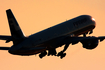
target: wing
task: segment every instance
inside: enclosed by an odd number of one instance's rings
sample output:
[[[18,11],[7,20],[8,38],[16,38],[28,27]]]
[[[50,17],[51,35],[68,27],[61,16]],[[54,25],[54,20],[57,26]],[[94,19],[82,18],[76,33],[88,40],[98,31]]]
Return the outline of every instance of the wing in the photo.
[[[9,41],[13,41],[12,40],[11,36],[1,35],[0,36],[0,40],[6,40],[6,43],[11,42]],[[0,50],[9,50],[11,48],[9,47],[0,47]]]
[[[10,40],[11,38],[11,36],[1,35],[0,36],[0,40]]]
[[[11,36],[1,35],[0,36],[0,40],[6,40],[6,43],[10,42],[11,40],[12,42],[12,37]]]
[[[94,36],[90,37],[74,37],[66,36],[62,38],[60,38],[58,39],[56,45],[58,46],[56,47],[61,46],[65,44],[72,44],[73,45],[79,43],[77,42],[81,42],[83,45],[87,43],[87,44],[91,44],[89,43],[94,44],[96,41],[97,43],[99,39],[100,41],[100,42],[104,40],[105,38],[105,36],[95,37]]]
[[[105,38],[105,36],[102,36],[100,37],[97,38],[101,41],[100,42],[104,40]]]
[[[0,47],[0,50],[9,50],[11,48],[9,47]]]

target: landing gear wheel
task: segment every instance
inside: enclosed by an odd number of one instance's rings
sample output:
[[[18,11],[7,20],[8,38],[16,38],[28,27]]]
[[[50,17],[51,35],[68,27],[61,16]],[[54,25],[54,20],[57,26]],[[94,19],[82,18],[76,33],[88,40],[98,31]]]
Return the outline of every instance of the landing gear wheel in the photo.
[[[53,56],[54,55],[55,57],[57,53],[56,50],[57,49],[52,49],[48,50],[48,56],[52,55]]]
[[[40,58],[43,58],[46,54],[47,56],[47,52],[45,51],[40,54],[39,55]]]
[[[43,57],[42,54],[39,54],[39,56],[42,60]]]
[[[64,54],[63,53],[62,51],[57,54],[58,57]]]
[[[61,59],[66,56],[66,53],[63,53],[60,57]]]
[[[62,51],[60,52],[59,52],[57,56],[59,57],[59,55],[61,59],[66,56],[66,53],[63,53]]]

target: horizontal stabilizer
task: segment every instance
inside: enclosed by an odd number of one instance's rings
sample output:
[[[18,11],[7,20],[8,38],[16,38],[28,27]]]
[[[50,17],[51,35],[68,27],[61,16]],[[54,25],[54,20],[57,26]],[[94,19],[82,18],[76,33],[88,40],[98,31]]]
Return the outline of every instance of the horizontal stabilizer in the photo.
[[[9,50],[11,48],[9,47],[0,47],[0,50]]]
[[[11,40],[12,39],[11,36],[1,35],[0,36],[0,40]]]

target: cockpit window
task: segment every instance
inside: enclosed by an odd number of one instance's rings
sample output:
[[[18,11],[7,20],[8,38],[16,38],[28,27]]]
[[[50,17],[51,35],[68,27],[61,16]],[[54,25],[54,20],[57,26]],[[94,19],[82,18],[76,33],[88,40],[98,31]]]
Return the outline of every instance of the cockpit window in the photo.
[[[81,24],[85,23],[87,20],[86,18],[79,20],[73,23],[74,26],[77,27]]]

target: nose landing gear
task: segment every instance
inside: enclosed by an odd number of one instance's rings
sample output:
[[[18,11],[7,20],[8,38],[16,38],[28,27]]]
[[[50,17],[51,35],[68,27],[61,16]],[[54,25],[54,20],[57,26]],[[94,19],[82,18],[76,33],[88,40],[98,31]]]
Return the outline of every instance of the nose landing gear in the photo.
[[[86,33],[85,34],[84,32],[83,37],[87,37],[86,36],[88,33],[88,32]],[[93,33],[93,30],[89,31],[89,33],[89,35]]]
[[[93,32],[93,30],[91,30],[89,34],[92,34]]]

